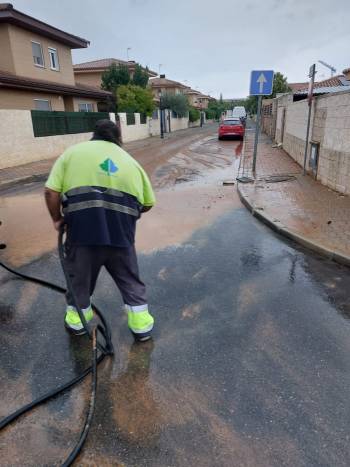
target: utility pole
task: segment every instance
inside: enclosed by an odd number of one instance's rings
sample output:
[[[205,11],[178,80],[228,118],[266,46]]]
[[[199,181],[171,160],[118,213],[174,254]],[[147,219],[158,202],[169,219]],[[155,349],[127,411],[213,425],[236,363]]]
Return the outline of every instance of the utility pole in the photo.
[[[127,50],[127,61],[129,61],[129,52],[131,49],[131,47],[128,47]]]
[[[162,94],[161,91],[159,95],[160,101],[159,105],[160,109],[160,138],[163,139],[164,139],[164,126],[163,115],[163,111],[162,106],[163,108],[162,98]]]
[[[316,71],[316,65],[314,64],[310,67],[309,71],[310,83],[309,81],[308,102],[308,116],[307,127],[306,138],[304,156],[303,171],[303,175],[306,175],[306,167],[308,151],[309,139],[310,126],[311,118],[312,107],[313,93],[314,82]]]

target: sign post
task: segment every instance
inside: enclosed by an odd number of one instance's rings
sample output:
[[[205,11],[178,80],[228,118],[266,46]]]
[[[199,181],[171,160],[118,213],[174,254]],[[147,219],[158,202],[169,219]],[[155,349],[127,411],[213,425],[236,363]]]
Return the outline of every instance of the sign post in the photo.
[[[253,161],[253,167],[252,167],[254,176],[255,176],[256,168],[257,153],[261,114],[262,98],[263,95],[271,95],[273,90],[273,84],[274,70],[255,70],[251,72],[250,91],[251,96],[255,95],[258,96],[258,103],[256,123],[255,138],[254,144]]]
[[[257,151],[258,143],[258,137],[260,130],[261,107],[262,103],[262,96],[260,95],[258,96],[257,115],[256,121],[255,136],[254,144],[253,161],[253,165],[252,169],[255,178],[256,168]]]
[[[308,107],[309,105],[308,114],[307,129],[304,155],[303,174],[304,175],[306,175],[306,167],[308,151],[309,139],[311,116],[312,107],[313,93],[314,82],[316,71],[316,65],[314,64],[310,67],[309,71],[309,75],[310,79],[308,93]]]

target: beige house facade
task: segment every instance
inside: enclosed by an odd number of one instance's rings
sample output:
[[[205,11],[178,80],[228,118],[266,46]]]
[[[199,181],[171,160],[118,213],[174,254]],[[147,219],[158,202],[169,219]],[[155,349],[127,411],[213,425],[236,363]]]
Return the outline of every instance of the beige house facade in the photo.
[[[149,84],[152,90],[154,98],[157,100],[163,95],[168,93],[173,95],[180,94],[185,94],[185,91],[190,88],[179,82],[167,79],[164,74],[159,77],[150,79]]]
[[[188,98],[189,104],[199,110],[204,110],[208,108],[210,97],[205,95],[200,92],[196,90],[190,89],[184,91]]]
[[[133,78],[135,70],[137,63],[134,61],[124,61],[119,59],[111,58],[107,58],[76,64],[73,66],[75,77],[76,82],[86,85],[93,86],[99,88],[101,87],[102,77],[103,73],[108,70],[109,67],[114,64],[117,66],[122,64],[128,68],[131,79]],[[150,78],[157,76],[157,73],[150,70],[142,67],[144,71],[147,71]]]
[[[0,109],[45,110],[90,111],[97,111],[99,103],[106,102],[111,94],[89,86],[80,86],[75,83],[71,52],[72,49],[88,47],[89,41],[60,30],[16,10],[8,3],[2,3],[0,7]]]

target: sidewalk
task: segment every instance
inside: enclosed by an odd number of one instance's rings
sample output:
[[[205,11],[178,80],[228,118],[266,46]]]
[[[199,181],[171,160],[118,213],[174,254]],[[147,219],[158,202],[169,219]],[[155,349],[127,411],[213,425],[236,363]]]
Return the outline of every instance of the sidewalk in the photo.
[[[44,180],[47,176],[53,164],[57,157],[45,160],[26,164],[19,166],[4,169],[0,169],[0,191],[20,183],[25,183]]]
[[[256,182],[238,184],[238,192],[243,203],[251,210],[252,214],[267,224],[276,231],[305,246],[340,263],[350,265],[350,198],[333,191],[317,182],[309,176],[303,176],[301,167],[291,159],[289,155],[281,148],[272,148],[273,143],[269,137],[263,134],[259,139]],[[254,131],[247,130],[244,150],[240,167],[239,177],[252,178],[252,160],[254,137]]]

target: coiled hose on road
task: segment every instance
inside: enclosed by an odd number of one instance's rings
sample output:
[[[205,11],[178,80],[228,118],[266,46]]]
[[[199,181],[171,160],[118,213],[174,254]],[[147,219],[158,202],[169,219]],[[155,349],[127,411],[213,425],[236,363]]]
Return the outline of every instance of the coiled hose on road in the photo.
[[[29,403],[20,408],[0,421],[0,431],[22,415],[30,411],[39,405],[67,390],[73,387],[84,379],[88,375],[92,372],[91,391],[89,406],[84,425],[77,442],[75,446],[67,458],[61,465],[63,467],[71,466],[81,450],[86,440],[92,421],[95,405],[97,386],[97,366],[105,357],[114,353],[113,346],[111,340],[111,332],[109,326],[100,310],[92,303],[92,307],[102,323],[92,328],[87,323],[83,313],[78,304],[65,263],[65,257],[63,237],[65,228],[61,227],[58,237],[58,251],[61,264],[66,280],[67,286],[84,327],[92,343],[92,364],[79,375],[62,385],[46,393]],[[0,262],[0,266],[9,272],[24,280],[32,282],[51,289],[63,294],[66,293],[66,289],[50,282],[21,273]],[[101,344],[98,340],[99,332],[102,336],[105,344]],[[6,248],[3,243],[0,248]],[[100,349],[100,355],[97,354]]]

